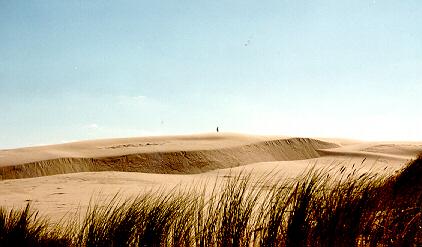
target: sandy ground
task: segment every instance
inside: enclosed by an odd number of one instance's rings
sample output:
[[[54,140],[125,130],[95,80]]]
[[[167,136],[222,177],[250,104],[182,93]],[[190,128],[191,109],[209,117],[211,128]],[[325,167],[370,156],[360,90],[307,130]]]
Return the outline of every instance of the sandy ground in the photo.
[[[0,175],[4,178],[0,182],[0,205],[7,207],[21,207],[29,202],[44,215],[56,220],[73,215],[78,212],[84,212],[92,199],[96,201],[119,194],[124,198],[137,195],[143,192],[156,189],[171,190],[176,187],[200,186],[207,183],[213,185],[216,179],[223,179],[240,173],[251,174],[255,177],[274,175],[276,179],[293,179],[311,167],[336,170],[344,166],[349,169],[357,169],[361,172],[374,172],[390,174],[400,169],[405,164],[422,152],[422,143],[408,143],[365,142],[331,139],[320,140],[305,138],[293,138],[270,136],[249,136],[223,133],[186,136],[151,137],[87,141],[65,144],[7,150],[0,150]]]
[[[0,150],[0,166],[20,164],[43,160],[48,160],[65,157],[70,158],[106,157],[137,153],[153,153],[166,152],[189,151],[208,150],[233,147],[255,143],[268,140],[281,139],[284,137],[252,136],[228,133],[230,134],[207,134],[184,136],[160,136],[133,138],[124,138],[112,139],[92,140],[55,145],[51,145],[14,149]]]

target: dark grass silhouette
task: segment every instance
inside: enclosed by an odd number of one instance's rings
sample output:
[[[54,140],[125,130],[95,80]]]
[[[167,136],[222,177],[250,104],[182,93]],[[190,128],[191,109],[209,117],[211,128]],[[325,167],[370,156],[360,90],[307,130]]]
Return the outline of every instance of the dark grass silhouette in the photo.
[[[343,167],[336,173],[312,169],[295,180],[288,182],[270,177],[254,180],[250,174],[239,174],[220,181],[214,181],[214,188],[208,189],[204,186],[198,191],[194,189],[176,189],[169,193],[153,191],[131,199],[122,200],[117,196],[113,198],[105,205],[92,203],[82,223],[77,227],[55,226],[42,219],[28,206],[22,210],[0,210],[0,246],[196,246],[200,247],[213,246],[227,246],[231,247],[252,246],[422,246],[422,156],[394,175],[387,177],[371,173],[349,172]]]
[[[45,219],[40,219],[37,212],[30,210],[29,203],[23,210],[12,210],[8,211],[4,208],[0,208],[0,246],[68,246],[72,245],[72,238],[71,234],[68,235],[59,229],[51,230],[48,227],[48,223]]]

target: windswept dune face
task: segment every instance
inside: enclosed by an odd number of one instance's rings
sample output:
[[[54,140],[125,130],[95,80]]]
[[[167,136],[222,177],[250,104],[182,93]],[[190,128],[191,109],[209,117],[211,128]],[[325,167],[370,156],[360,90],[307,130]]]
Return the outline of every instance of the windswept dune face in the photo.
[[[227,177],[243,172],[257,177],[275,173],[286,179],[291,179],[313,166],[324,169],[341,168],[357,169],[361,172],[374,172],[393,173],[422,151],[422,143],[374,143],[328,139],[324,141],[310,138],[296,138],[240,135],[219,133],[202,135],[133,138],[87,141],[64,144],[7,150],[0,150],[0,201],[0,205],[10,207],[20,207],[29,202],[43,213],[56,219],[86,208],[94,195],[110,197],[119,192],[123,197],[136,195],[146,190],[159,188],[170,190],[176,186],[185,186],[213,184],[214,179]]]
[[[150,138],[121,139],[85,142],[1,151],[0,155],[0,179],[27,178],[60,174],[83,172],[108,171],[137,172],[167,174],[196,174],[218,169],[236,167],[259,162],[295,160],[302,160],[320,157],[318,150],[338,147],[337,144],[306,138],[289,138],[285,139],[253,136],[229,135],[199,135],[195,136],[189,136]]]

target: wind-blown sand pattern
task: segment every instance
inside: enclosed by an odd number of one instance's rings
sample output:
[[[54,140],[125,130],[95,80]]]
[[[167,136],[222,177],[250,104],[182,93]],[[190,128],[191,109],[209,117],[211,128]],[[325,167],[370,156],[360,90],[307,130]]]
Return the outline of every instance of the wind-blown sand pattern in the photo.
[[[133,138],[87,141],[56,145],[5,150],[0,150],[0,204],[9,207],[20,207],[29,201],[42,213],[57,219],[87,207],[93,195],[100,193],[106,196],[112,196],[118,192],[125,196],[131,196],[152,188],[171,188],[181,184],[188,185],[200,181],[211,180],[241,172],[251,173],[255,176],[263,176],[270,173],[277,173],[288,178],[293,178],[313,165],[321,168],[346,166],[352,169],[358,169],[362,172],[371,171],[390,173],[399,169],[409,160],[415,158],[418,153],[422,152],[422,143],[375,143],[329,139],[324,141],[310,138],[298,138],[238,135],[217,133],[200,135]]]

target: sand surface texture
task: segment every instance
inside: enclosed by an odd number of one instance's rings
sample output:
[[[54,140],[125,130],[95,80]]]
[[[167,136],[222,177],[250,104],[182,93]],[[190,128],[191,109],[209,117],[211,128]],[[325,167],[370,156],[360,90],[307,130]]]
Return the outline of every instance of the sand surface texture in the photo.
[[[422,143],[361,142],[356,141],[329,139],[295,138],[271,136],[252,136],[219,133],[185,136],[171,136],[113,139],[77,142],[65,144],[5,150],[0,150],[0,205],[7,207],[21,207],[29,202],[42,213],[56,220],[72,215],[76,212],[85,210],[90,201],[113,196],[118,192],[122,197],[133,196],[152,189],[170,190],[177,186],[186,186],[204,184],[207,180],[211,185],[214,178],[224,178],[240,173],[250,173],[257,177],[269,174],[276,174],[284,179],[292,179],[313,166],[326,169],[330,167],[346,167],[364,172],[371,171],[375,172],[392,173],[422,152]]]

